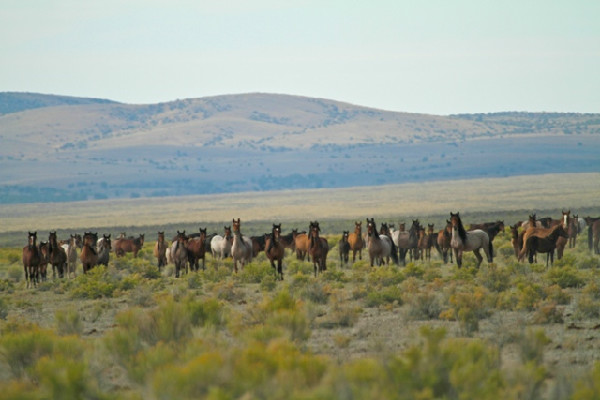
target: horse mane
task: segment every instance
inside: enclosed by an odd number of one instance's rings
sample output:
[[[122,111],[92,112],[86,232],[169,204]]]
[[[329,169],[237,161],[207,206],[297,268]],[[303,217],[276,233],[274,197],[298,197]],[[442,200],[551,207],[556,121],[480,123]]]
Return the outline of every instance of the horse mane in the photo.
[[[452,216],[455,216],[457,220],[458,224],[458,228],[457,226],[459,236],[463,242],[464,244],[466,241],[467,233],[464,227],[458,212],[456,214],[452,214]]]

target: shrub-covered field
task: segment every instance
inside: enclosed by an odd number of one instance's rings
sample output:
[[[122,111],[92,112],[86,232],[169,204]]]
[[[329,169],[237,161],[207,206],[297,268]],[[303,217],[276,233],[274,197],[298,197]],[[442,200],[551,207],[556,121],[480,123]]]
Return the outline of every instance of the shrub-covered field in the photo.
[[[331,246],[327,271],[315,279],[312,264],[298,260],[288,252],[284,262],[284,282],[277,281],[263,253],[235,276],[230,258],[220,263],[207,256],[207,270],[174,278],[172,265],[159,272],[152,254],[153,243],[147,242],[138,257],[112,258],[108,267],[97,267],[84,276],[79,263],[77,279],[50,279],[32,290],[25,287],[20,248],[0,248],[0,392],[3,398],[114,398],[137,399],[321,398],[418,399],[443,398],[588,399],[600,397],[600,257],[589,252],[585,233],[579,237],[576,249],[566,249],[564,258],[546,270],[544,255],[538,255],[539,264],[518,263],[513,255],[508,228],[494,240],[495,263],[476,269],[473,254],[464,255],[462,270],[454,264],[443,264],[436,253],[430,262],[417,261],[404,266],[370,267],[366,250],[361,261],[342,266],[335,246],[340,236],[327,236]]]

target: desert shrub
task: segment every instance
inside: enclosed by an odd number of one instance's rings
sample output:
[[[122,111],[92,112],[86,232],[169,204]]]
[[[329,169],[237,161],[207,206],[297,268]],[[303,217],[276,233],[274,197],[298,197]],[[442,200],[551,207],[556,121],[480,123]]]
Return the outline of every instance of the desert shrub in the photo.
[[[236,289],[234,281],[230,279],[225,281],[218,282],[213,284],[211,288],[212,293],[219,299],[231,302],[241,298],[243,294]]]
[[[8,314],[9,307],[9,303],[6,298],[2,297],[0,297],[0,320],[4,320],[7,318]]]
[[[449,303],[453,307],[440,313],[441,318],[457,320],[462,333],[468,336],[479,330],[479,321],[489,316],[490,312],[490,303],[494,303],[494,300],[485,287],[475,287],[470,290],[465,290],[465,288],[452,294],[449,299]]]
[[[333,267],[330,267],[324,272],[320,275],[320,278],[326,281],[343,283],[348,281],[344,272],[342,269],[338,268],[331,266]]]
[[[71,308],[66,310],[59,310],[55,312],[55,318],[56,328],[57,332],[61,335],[81,335],[83,328],[83,324],[82,319],[79,313],[76,309]]]
[[[113,274],[104,266],[97,266],[91,270],[86,274],[81,274],[75,279],[70,281],[70,286],[69,293],[72,298],[84,298],[95,299],[103,297],[112,297],[113,294],[117,287],[118,281],[117,277]]]
[[[296,259],[294,255],[289,261],[286,266],[286,270],[290,275],[294,275],[299,273],[306,275],[313,275],[314,271],[313,264],[311,263]]]
[[[40,359],[36,366],[35,371],[36,381],[39,381],[40,390],[44,398],[61,399],[101,398],[97,383],[89,372],[85,362],[83,360],[70,358],[60,355],[51,357],[47,356]]]
[[[463,264],[461,268],[458,268],[456,265],[452,267],[452,280],[459,282],[466,282],[464,283],[472,282],[477,274],[478,270],[474,264],[469,266],[465,264],[463,258]]]
[[[192,273],[187,276],[188,289],[201,289],[203,285],[203,283],[202,279],[200,275],[196,273]]]
[[[129,303],[132,305],[142,307],[149,307],[154,305],[155,301],[153,296],[153,292],[149,285],[142,284],[137,286],[129,292]]]
[[[594,256],[594,255],[587,254],[579,258],[577,264],[578,268],[583,269],[600,269],[600,258]]]
[[[226,322],[226,311],[224,306],[217,299],[211,298],[204,300],[197,300],[190,297],[186,300],[185,305],[189,315],[190,321],[193,326],[210,326],[218,329],[224,326]]]
[[[402,271],[405,277],[413,277],[418,278],[420,279],[424,277],[425,271],[424,267],[420,264],[416,264],[412,262],[409,262]]]
[[[593,369],[586,374],[585,376],[578,380],[575,385],[575,389],[572,398],[575,400],[596,399],[600,398],[600,362],[597,361],[594,365]]]
[[[536,305],[536,310],[533,316],[533,322],[537,324],[558,323],[564,323],[562,310],[558,308],[556,303],[552,301],[544,301]]]
[[[23,280],[24,278],[24,270],[22,266],[16,265],[10,265],[7,271],[7,278],[15,282],[20,282],[22,278]]]
[[[546,299],[555,303],[559,305],[565,305],[570,303],[572,296],[564,290],[558,285],[552,285],[544,288],[545,297]]]
[[[0,279],[0,294],[1,292],[8,293],[12,293],[14,290],[14,285],[12,281],[8,279]]]
[[[550,343],[550,339],[545,334],[543,330],[537,330],[527,329],[520,337],[517,342],[519,347],[521,362],[526,363],[532,361],[540,365],[543,361],[545,347]]]
[[[329,314],[328,315],[326,327],[352,327],[358,318],[361,310],[348,304],[342,297],[341,294],[334,295]]]
[[[367,276],[367,281],[370,286],[381,287],[385,287],[400,284],[404,279],[404,275],[398,268],[385,266],[385,267],[372,268],[370,272]]]
[[[369,290],[366,300],[366,307],[378,307],[385,304],[392,305],[402,305],[402,293],[398,284],[393,286],[389,286],[378,289],[373,288]]]
[[[329,287],[317,279],[313,279],[310,283],[307,284],[301,292],[300,295],[304,300],[307,300],[317,304],[326,304],[329,300],[330,291]]]
[[[507,269],[501,268],[488,268],[480,271],[477,277],[477,281],[491,291],[496,292],[500,292],[504,291],[510,287],[510,273]]]
[[[207,267],[206,270],[199,271],[198,273],[204,281],[213,282],[218,282],[228,278],[231,276],[231,272],[232,270],[225,266],[220,266],[216,268]]]
[[[588,293],[584,293],[580,295],[577,301],[575,311],[575,318],[582,320],[592,318],[596,318],[600,317],[600,301],[593,296]]]
[[[274,275],[270,274],[269,275],[265,275],[261,280],[260,285],[262,291],[270,292],[274,290],[277,286],[277,279]]]
[[[441,262],[432,262],[429,267],[425,269],[425,272],[423,276],[423,279],[428,282],[432,282],[443,277],[442,276]]]
[[[42,329],[35,325],[19,325],[10,327],[10,330],[5,330],[0,338],[0,355],[8,366],[14,377],[21,378],[30,373],[32,369],[39,359],[52,353],[54,346],[53,336],[51,332]]]
[[[516,308],[519,310],[526,310],[530,311],[534,309],[536,304],[543,299],[545,294],[543,289],[540,285],[533,283],[520,283],[518,286],[518,300]]]
[[[550,282],[554,284],[558,284],[561,288],[574,287],[578,287],[583,285],[584,281],[577,270],[573,267],[569,266],[565,266],[563,267],[554,267],[548,270],[546,277]]]
[[[237,275],[241,282],[248,283],[260,283],[265,276],[270,275],[274,275],[273,269],[268,262],[253,262],[244,266],[244,269]]]
[[[416,320],[429,320],[438,318],[443,308],[441,303],[440,296],[431,290],[426,289],[405,297],[404,300],[408,307],[408,318]]]

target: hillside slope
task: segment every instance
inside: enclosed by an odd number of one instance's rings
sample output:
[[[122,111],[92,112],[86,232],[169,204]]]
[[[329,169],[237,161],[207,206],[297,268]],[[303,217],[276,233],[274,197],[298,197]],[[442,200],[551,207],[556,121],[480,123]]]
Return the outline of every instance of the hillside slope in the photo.
[[[507,113],[442,116],[384,111],[331,100],[258,93],[181,100],[149,105],[132,105],[97,99],[84,99],[24,93],[0,93],[0,167],[0,202],[84,200],[94,198],[157,196],[290,188],[337,187],[394,183],[423,180],[563,172],[591,172],[599,170],[596,153],[600,145],[600,114]]]

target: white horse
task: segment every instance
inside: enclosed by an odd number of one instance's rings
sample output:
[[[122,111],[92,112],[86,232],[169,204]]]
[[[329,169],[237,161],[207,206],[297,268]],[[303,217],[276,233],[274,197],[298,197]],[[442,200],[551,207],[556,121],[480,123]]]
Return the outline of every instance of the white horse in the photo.
[[[211,250],[213,258],[221,260],[225,258],[231,254],[232,241],[231,227],[224,226],[224,236],[219,235],[215,235],[211,240]]]
[[[456,260],[459,268],[462,266],[462,255],[463,251],[473,251],[478,261],[477,267],[479,267],[483,259],[480,253],[480,249],[483,248],[488,260],[488,264],[493,262],[493,252],[492,243],[489,239],[487,232],[479,229],[467,232],[464,227],[460,218],[459,213],[455,214],[451,212],[452,234],[450,245],[454,250]]]
[[[240,229],[240,220],[238,217],[237,222],[234,218],[233,223],[233,241],[231,249],[231,253],[233,260],[234,270],[237,274],[238,270],[237,267],[238,261],[241,265],[242,270],[245,264],[251,262],[253,253],[252,250],[252,242],[250,238],[242,236]]]
[[[367,233],[368,237],[367,241],[367,245],[370,261],[370,265],[373,266],[376,260],[377,265],[382,265],[385,259],[387,264],[389,264],[390,256],[397,265],[398,261],[397,254],[392,250],[394,247],[391,238],[384,234],[380,236],[377,232],[376,225],[374,219],[367,218]]]

